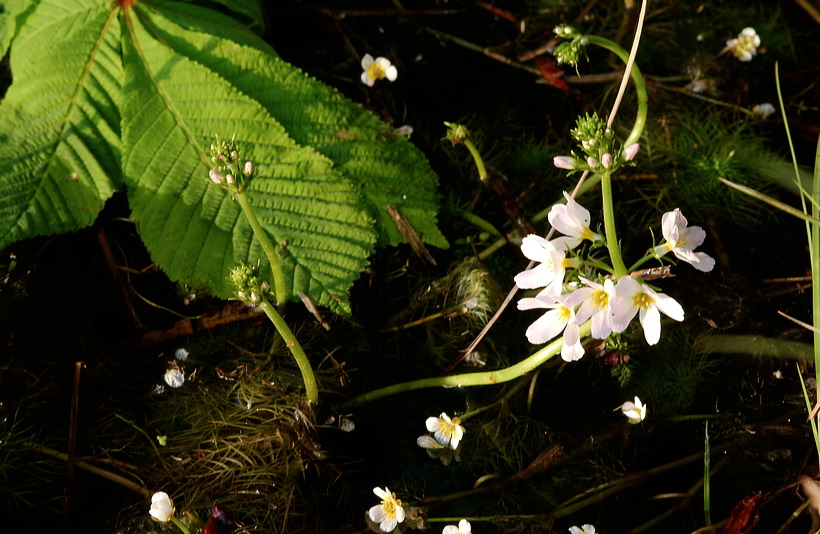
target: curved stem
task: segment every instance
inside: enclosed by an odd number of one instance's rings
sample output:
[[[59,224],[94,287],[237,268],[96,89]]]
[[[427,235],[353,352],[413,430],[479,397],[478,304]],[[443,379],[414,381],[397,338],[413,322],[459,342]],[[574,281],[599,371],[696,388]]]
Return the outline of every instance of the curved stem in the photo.
[[[605,237],[615,276],[619,278],[628,274],[628,272],[622,258],[616,231],[615,222],[610,173],[606,172],[600,173],[601,179],[601,188],[604,217]]]
[[[466,387],[484,385],[491,385],[509,381],[519,377],[535,369],[559,353],[563,345],[563,338],[554,341],[519,363],[506,368],[493,371],[463,374],[421,379],[397,384],[372,391],[354,398],[343,405],[347,407],[353,407],[385,397],[399,393],[432,387],[449,386]],[[579,336],[583,338],[591,333],[591,322],[588,321],[579,327]]]
[[[284,303],[288,296],[286,290],[281,260],[274,246],[271,242],[267,234],[256,216],[245,192],[241,190],[237,195],[238,201],[257,239],[262,247],[271,266],[273,281],[273,285],[278,305]]]
[[[654,259],[657,257],[653,254],[648,254],[633,264],[629,269],[630,273],[635,271],[642,265],[646,262],[652,259]]]
[[[261,307],[274,325],[294,357],[302,375],[308,400],[311,403],[318,403],[318,389],[316,379],[309,361],[301,346],[292,331],[277,310],[267,300],[262,300],[258,305]]]
[[[638,107],[634,124],[631,131],[623,145],[625,147],[635,143],[639,140],[646,123],[648,112],[648,98],[645,81],[637,65],[633,64],[630,73],[636,90]],[[629,55],[622,47],[610,40],[597,36],[583,36],[588,40],[589,44],[593,44],[606,49],[614,53],[627,65],[629,61]]]
[[[477,149],[470,139],[464,139],[463,142],[470,152],[474,160],[478,170],[479,176],[482,182],[486,181],[487,177],[487,172],[482,158]]]

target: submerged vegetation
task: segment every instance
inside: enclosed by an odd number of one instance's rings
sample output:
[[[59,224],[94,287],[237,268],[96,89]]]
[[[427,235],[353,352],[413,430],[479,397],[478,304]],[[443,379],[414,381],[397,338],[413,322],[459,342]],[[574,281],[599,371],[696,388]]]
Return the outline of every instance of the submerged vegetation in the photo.
[[[337,2],[16,0],[0,8],[0,49],[6,57],[0,120],[0,367],[0,493],[5,527],[15,531],[242,533],[256,532],[615,533],[815,532],[820,521],[820,416],[816,407],[820,382],[820,87],[820,13],[807,4],[553,1]]]

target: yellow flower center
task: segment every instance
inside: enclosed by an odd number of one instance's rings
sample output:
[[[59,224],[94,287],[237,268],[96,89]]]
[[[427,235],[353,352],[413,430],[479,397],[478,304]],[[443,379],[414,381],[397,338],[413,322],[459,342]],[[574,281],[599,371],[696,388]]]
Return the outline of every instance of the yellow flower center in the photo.
[[[379,64],[374,62],[366,68],[366,72],[369,78],[374,81],[386,78],[386,72],[384,68]]]
[[[389,519],[396,518],[396,512],[397,506],[401,506],[401,501],[395,498],[395,494],[393,494],[386,499],[382,501],[382,509],[385,515]]]
[[[592,295],[592,299],[594,304],[597,309],[604,309],[608,305],[609,301],[609,294],[604,290],[595,290]]]
[[[564,306],[561,306],[556,309],[559,310],[559,311],[561,319],[568,321],[571,319],[572,315],[572,311]]]
[[[633,301],[634,305],[640,309],[645,310],[654,303],[654,301],[651,296],[647,293],[643,291],[637,291],[633,297]]]
[[[585,227],[580,238],[585,239],[591,241],[595,241],[595,239],[600,237],[590,229],[591,228]]]

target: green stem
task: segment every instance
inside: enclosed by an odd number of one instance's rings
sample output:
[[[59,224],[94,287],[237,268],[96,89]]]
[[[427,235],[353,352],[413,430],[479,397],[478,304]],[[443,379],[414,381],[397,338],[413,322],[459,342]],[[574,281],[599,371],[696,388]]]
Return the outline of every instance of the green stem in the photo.
[[[487,172],[482,158],[477,149],[470,139],[463,139],[463,143],[468,149],[473,157],[479,173],[479,176],[482,182],[486,181],[487,177]]]
[[[302,375],[306,391],[306,394],[309,402],[314,403],[318,403],[318,391],[316,379],[309,361],[301,346],[292,331],[277,310],[267,300],[263,300],[258,303],[274,325],[294,357]]]
[[[190,530],[175,516],[171,516],[171,522],[172,522],[185,534],[190,534]]]
[[[633,64],[630,74],[634,84],[636,92],[638,109],[637,108],[636,118],[631,131],[624,143],[624,147],[634,144],[640,139],[643,130],[646,124],[648,112],[648,96],[644,79],[637,65]],[[629,62],[629,53],[617,44],[607,39],[597,36],[591,36],[584,36],[588,43],[596,45],[606,49],[616,54],[625,64]]]
[[[273,278],[273,285],[278,305],[284,303],[287,298],[287,294],[281,260],[275,248],[255,214],[248,198],[244,191],[240,191],[237,195],[238,201],[256,237],[263,249],[271,266]]]
[[[611,177],[609,172],[600,172],[601,180],[601,188],[604,217],[605,238],[611,261],[617,278],[628,275],[628,272],[622,258],[615,225],[614,206],[611,187]]]
[[[500,370],[421,379],[397,384],[372,391],[356,397],[344,404],[346,408],[353,407],[385,397],[404,392],[425,388],[447,386],[465,387],[496,384],[512,380],[532,371],[559,353],[563,345],[563,338],[554,341],[519,363]],[[591,333],[591,322],[588,321],[579,327],[579,336],[583,338]]]
[[[642,265],[646,262],[657,257],[653,254],[648,254],[633,264],[628,270],[630,273],[635,271]]]

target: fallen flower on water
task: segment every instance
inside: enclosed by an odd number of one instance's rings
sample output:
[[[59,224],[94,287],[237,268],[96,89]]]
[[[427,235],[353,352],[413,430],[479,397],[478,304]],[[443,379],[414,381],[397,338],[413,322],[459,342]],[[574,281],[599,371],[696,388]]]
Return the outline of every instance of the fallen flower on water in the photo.
[[[761,43],[761,39],[753,28],[747,27],[740,32],[737,38],[726,40],[726,50],[730,51],[733,55],[741,61],[746,62],[750,61],[757,53],[757,49]]]
[[[367,85],[372,87],[377,80],[386,79],[392,82],[397,79],[397,70],[387,58],[382,57],[374,58],[369,54],[365,54],[361,63],[363,70],[361,77],[361,81]]]
[[[461,448],[460,446],[454,450],[447,446],[443,446],[436,441],[432,436],[428,435],[417,437],[417,445],[424,448],[430,458],[437,459],[441,461],[443,465],[448,466],[454,459],[457,463],[461,461],[460,452]]]
[[[435,440],[443,447],[449,447],[454,450],[459,446],[459,443],[465,432],[464,428],[462,427],[460,418],[456,417],[451,418],[445,413],[441,413],[440,417],[429,417],[426,421],[426,427],[430,432],[434,433]]]
[[[443,528],[442,534],[471,534],[471,527],[470,523],[466,520],[463,519],[459,521],[458,526],[452,525],[448,525]]]
[[[378,523],[380,530],[384,532],[391,532],[396,528],[398,524],[404,521],[405,517],[405,512],[401,505],[401,501],[395,498],[395,494],[390,491],[386,486],[383,490],[377,486],[373,491],[378,497],[382,499],[381,504],[371,507],[368,513],[369,517],[374,523]]]
[[[175,366],[169,367],[164,376],[164,381],[171,387],[177,388],[183,385],[185,381],[185,377],[183,372]]]
[[[151,502],[151,506],[149,513],[154,520],[165,523],[171,520],[174,514],[175,510],[173,503],[167,493],[163,492],[157,492],[152,497]]]
[[[642,422],[646,418],[647,405],[643,404],[639,398],[635,395],[634,402],[628,401],[626,402],[620,407],[622,412],[627,418],[630,424],[637,424]]]

